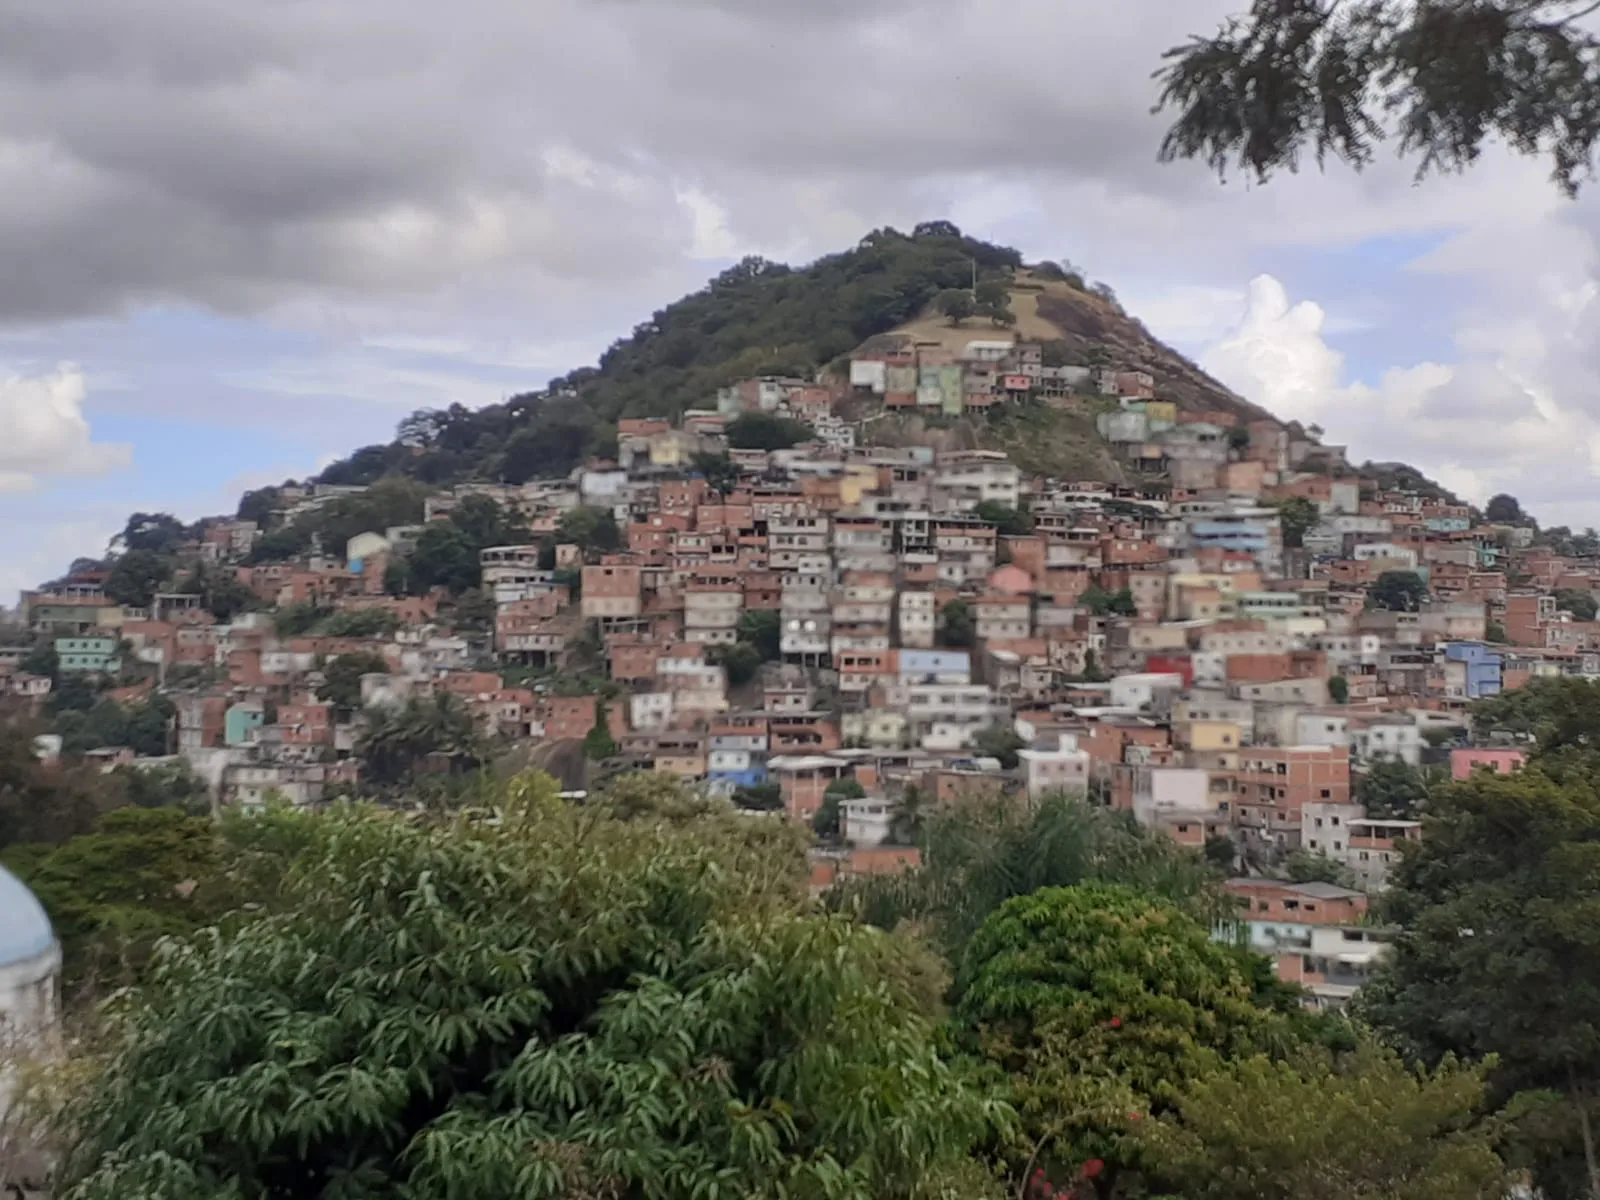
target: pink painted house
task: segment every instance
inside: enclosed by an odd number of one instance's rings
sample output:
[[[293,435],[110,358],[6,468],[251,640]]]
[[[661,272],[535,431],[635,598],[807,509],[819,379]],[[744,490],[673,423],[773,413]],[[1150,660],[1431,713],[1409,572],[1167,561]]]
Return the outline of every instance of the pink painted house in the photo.
[[[1466,780],[1479,768],[1488,768],[1500,775],[1509,775],[1520,769],[1527,758],[1524,751],[1513,749],[1461,748],[1450,751],[1450,762],[1451,778],[1457,781]]]

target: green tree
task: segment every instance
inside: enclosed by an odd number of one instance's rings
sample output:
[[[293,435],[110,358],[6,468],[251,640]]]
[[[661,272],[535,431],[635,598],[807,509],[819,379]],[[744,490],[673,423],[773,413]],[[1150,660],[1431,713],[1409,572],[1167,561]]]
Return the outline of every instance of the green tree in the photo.
[[[413,593],[424,594],[437,586],[456,594],[480,586],[481,566],[478,550],[464,531],[451,520],[437,520],[429,523],[418,537],[407,562],[408,582]]]
[[[1570,195],[1589,168],[1600,119],[1600,39],[1578,19],[1595,10],[1588,0],[1501,0],[1416,4],[1382,0],[1352,6],[1321,0],[1255,0],[1247,17],[1231,19],[1212,37],[1197,37],[1167,52],[1159,104],[1177,113],[1160,149],[1163,159],[1200,158],[1221,174],[1231,164],[1260,179],[1295,167],[1308,151],[1320,165],[1330,155],[1362,168],[1372,160],[1376,143],[1395,135],[1401,155],[1417,157],[1420,171],[1462,169],[1476,161],[1486,141],[1499,141],[1524,154],[1548,154],[1555,182]]]
[[[781,618],[778,611],[747,609],[741,614],[738,630],[739,640],[754,646],[763,661],[777,661],[781,656]]]
[[[109,698],[98,699],[86,710],[68,710],[59,714],[54,725],[61,738],[64,753],[76,755],[104,747],[129,747],[142,756],[162,756],[170,752],[171,730],[175,710],[170,700],[159,694],[142,703],[124,706]]]
[[[992,500],[980,502],[974,510],[975,516],[996,526],[999,533],[1006,536],[1025,536],[1032,533],[1034,527],[1031,515]]]
[[[1169,1109],[1182,1089],[1215,1071],[1223,1060],[1259,1052],[1289,1019],[1258,1004],[1254,981],[1259,970],[1246,951],[1213,940],[1208,930],[1185,914],[1124,887],[1087,884],[1042,890],[1006,901],[977,930],[959,962],[955,1022],[967,1045],[1006,1073],[1023,1126],[1012,1160],[1040,1167],[1051,1181],[1074,1181],[1087,1160],[1104,1164],[1092,1181],[1101,1200],[1116,1195],[1125,1176],[1143,1164],[1137,1121]]]
[[[347,716],[362,706],[361,678],[367,674],[389,674],[388,663],[382,656],[372,652],[361,651],[335,656],[323,666],[323,682],[317,689],[318,698],[331,704],[342,714]]]
[[[1321,514],[1315,503],[1303,497],[1290,497],[1278,503],[1277,508],[1284,547],[1302,548],[1305,534],[1320,522]]]
[[[947,319],[950,325],[959,326],[977,312],[977,306],[970,290],[963,288],[950,288],[941,292],[936,299],[935,304],[938,312]]]
[[[259,599],[251,589],[242,584],[231,570],[223,568],[203,571],[194,582],[207,610],[220,622],[228,622],[241,613],[255,609],[260,605]]]
[[[972,647],[976,639],[976,626],[968,604],[964,600],[956,599],[947,603],[941,611],[940,634],[941,644],[947,647],[958,648]]]
[[[1328,691],[1330,699],[1336,704],[1341,705],[1348,703],[1349,695],[1349,686],[1348,679],[1342,674],[1331,675],[1328,681]]]
[[[1539,1088],[1563,1096],[1573,1120],[1545,1122],[1570,1137],[1566,1166],[1547,1156],[1544,1169],[1565,1175],[1575,1160],[1590,1192],[1600,1191],[1600,1165],[1594,1152],[1594,1123],[1600,1111],[1600,921],[1600,800],[1590,775],[1560,784],[1536,765],[1513,776],[1480,774],[1431,794],[1425,836],[1393,873],[1382,915],[1401,929],[1387,963],[1360,998],[1364,1015],[1408,1052],[1431,1064],[1452,1055],[1475,1061],[1497,1056],[1490,1077],[1498,1095]]]
[[[692,460],[693,470],[705,477],[708,483],[719,495],[726,496],[735,490],[739,483],[741,473],[739,468],[727,454],[714,454],[701,452],[696,454]]]
[[[533,479],[564,477],[582,462],[590,441],[592,425],[581,418],[544,420],[533,427],[520,430],[505,443],[501,461],[500,478],[507,483],[519,485]]]
[[[458,501],[449,514],[449,521],[458,527],[476,550],[497,546],[526,544],[531,536],[526,524],[521,518],[490,497],[478,494],[469,494]]]
[[[1383,571],[1368,591],[1366,603],[1369,608],[1398,612],[1417,612],[1428,597],[1428,585],[1418,573],[1407,570]]]
[[[1583,678],[1564,677],[1534,679],[1523,687],[1478,701],[1471,709],[1473,729],[1482,737],[1495,732],[1534,736],[1541,754],[1548,756],[1564,750],[1584,751],[1600,746],[1600,684]]]
[[[765,783],[738,788],[732,798],[734,806],[742,810],[762,812],[771,812],[781,810],[784,806],[780,785],[776,783]]]
[[[1364,808],[1368,816],[1373,818],[1410,820],[1418,818],[1427,804],[1429,793],[1428,779],[1422,770],[1398,759],[1380,757],[1371,762],[1358,779],[1355,792],[1357,800]]]
[[[1087,589],[1079,596],[1079,605],[1093,615],[1103,617],[1110,614],[1113,594],[1100,587],[1098,583],[1091,583]]]
[[[1585,589],[1576,589],[1562,588],[1555,591],[1554,596],[1558,610],[1570,613],[1579,621],[1593,621],[1600,606],[1592,592]]]
[[[394,633],[400,626],[399,616],[387,609],[370,608],[337,611],[319,620],[316,632],[329,637],[361,639],[381,637]]]
[[[1490,498],[1485,510],[1485,517],[1490,523],[1520,525],[1525,519],[1525,515],[1517,499],[1509,494],[1500,493]]]
[[[281,494],[277,487],[265,487],[246,491],[241,497],[236,513],[237,519],[255,522],[263,531],[271,521]]]
[[[715,647],[708,657],[709,661],[723,666],[727,673],[729,683],[735,687],[748,683],[756,677],[763,660],[760,652],[748,642],[738,641],[729,645]]]
[[[622,544],[621,532],[610,510],[589,506],[580,506],[563,513],[557,524],[557,540],[575,544],[586,552],[609,552],[617,550]]]
[[[315,626],[329,615],[329,611],[310,602],[302,602],[278,610],[274,616],[274,627],[279,635],[285,637],[303,636],[311,632]]]
[[[478,767],[485,755],[479,731],[470,712],[453,696],[443,692],[428,699],[414,698],[401,707],[367,712],[367,725],[356,746],[366,777],[379,784],[391,786],[405,783],[429,759],[456,773]]]
[[[157,764],[121,765],[112,772],[112,778],[122,783],[128,804],[144,808],[174,808],[194,814],[202,813],[209,808],[206,784],[192,772],[186,759],[176,758]]]
[[[22,843],[56,844],[90,830],[101,816],[124,802],[124,793],[98,767],[77,765],[66,761],[54,764],[42,764],[34,753],[33,739],[37,727],[19,724],[0,724],[0,850]]]
[[[1009,899],[1042,889],[1097,881],[1128,885],[1150,896],[1162,898],[1209,922],[1233,915],[1235,906],[1216,886],[1213,874],[1196,855],[1176,845],[1169,837],[1140,827],[1130,814],[1093,808],[1077,795],[1054,792],[1030,806],[1000,795],[968,800],[958,807],[939,807],[921,814],[922,865],[899,875],[855,880],[830,890],[827,904],[888,930],[906,922],[926,926],[937,945],[955,961],[972,934],[990,914]]]
[[[56,679],[59,674],[59,658],[52,638],[44,637],[34,642],[17,666],[20,672]]]
[[[162,590],[172,579],[174,571],[174,561],[150,549],[130,549],[119,555],[115,560],[104,585],[105,594],[118,603],[136,607],[148,607],[157,592]]]
[[[740,414],[727,424],[726,433],[729,445],[734,448],[770,451],[784,449],[812,440],[815,435],[811,428],[799,422],[764,412],[757,411]]]
[[[997,278],[980,280],[973,294],[977,307],[986,312],[1003,310],[1010,307],[1010,288],[1005,280]]]
[[[136,982],[144,972],[158,938],[192,933],[230,909],[236,898],[224,876],[216,831],[208,817],[190,815],[177,808],[124,807],[104,815],[91,831],[65,841],[23,868],[23,878],[47,910],[63,951],[65,983],[69,994],[89,985],[111,989]]]
[[[965,1087],[937,1053],[911,947],[846,922],[804,914],[798,855],[782,829],[719,816],[621,821],[564,805],[544,778],[516,781],[493,822],[425,823],[361,809],[303,818],[312,840],[285,881],[278,911],[158,960],[151,987],[132,999],[111,1059],[75,1117],[76,1142],[62,1170],[63,1194],[77,1200],[144,1195],[186,1200],[228,1195],[425,1196],[456,1200],[588,1194],[682,1197],[776,1192],[848,1198],[910,1197],[960,1164],[1000,1110]]]
[[[859,781],[851,777],[836,780],[825,789],[823,801],[814,815],[812,824],[814,833],[821,838],[833,839],[840,835],[842,826],[842,814],[841,805],[843,801],[864,798],[867,793]]]
[[[1238,856],[1238,848],[1231,837],[1221,833],[1208,835],[1203,846],[1203,857],[1207,863],[1225,873],[1232,874],[1236,867]]]
[[[974,754],[998,759],[1003,770],[1014,770],[1020,762],[1018,751],[1025,748],[1027,744],[1009,724],[997,724],[979,731],[973,738],[972,749]]]
[[[1447,1064],[1432,1072],[1412,1070],[1397,1057],[1369,1046],[1345,1058],[1308,1053],[1286,1062],[1255,1055],[1191,1080],[1168,1113],[1141,1128],[1140,1146],[1160,1192],[1187,1200],[1348,1200],[1351,1196],[1394,1200],[1496,1200],[1512,1193],[1510,1173],[1495,1150],[1500,1130],[1485,1118],[1485,1086],[1482,1069]]]
[[[1125,586],[1117,591],[1111,598],[1107,606],[1108,612],[1113,615],[1128,617],[1134,617],[1138,615],[1137,605],[1130,588]]]
[[[138,512],[129,517],[120,536],[124,551],[136,551],[152,553],[164,557],[173,555],[189,535],[187,527],[171,514]]]
[[[608,705],[602,700],[596,703],[596,715],[594,723],[584,738],[583,747],[586,758],[593,762],[601,762],[615,756],[621,751],[610,733],[609,722]]]

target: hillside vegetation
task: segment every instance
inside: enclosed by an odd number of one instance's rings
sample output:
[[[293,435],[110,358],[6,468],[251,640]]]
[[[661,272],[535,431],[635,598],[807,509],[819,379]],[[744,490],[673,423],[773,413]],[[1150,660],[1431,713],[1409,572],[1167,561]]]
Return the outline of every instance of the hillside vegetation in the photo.
[[[319,478],[327,483],[366,484],[393,472],[441,485],[474,478],[514,482],[566,472],[590,454],[606,452],[615,442],[615,421],[627,417],[679,415],[685,409],[714,402],[716,389],[755,375],[776,374],[810,377],[874,335],[886,333],[921,314],[941,290],[970,285],[975,265],[980,278],[996,278],[1023,265],[1019,252],[965,236],[948,222],[931,222],[907,235],[888,228],[869,234],[854,248],[798,268],[749,257],[710,281],[703,289],[657,312],[608,349],[597,364],[552,381],[544,391],[519,395],[500,405],[418,412],[401,423],[394,443],[366,447],[327,468]]]
[[[753,375],[778,374],[810,378],[862,346],[921,339],[959,347],[991,327],[982,317],[953,326],[935,311],[940,292],[985,281],[1005,281],[1018,335],[1046,343],[1048,361],[1149,370],[1160,394],[1191,410],[1224,409],[1248,417],[1265,415],[1156,340],[1118,305],[1107,287],[1090,288],[1072,272],[1050,263],[1027,267],[1018,251],[966,236],[948,222],[928,222],[907,234],[891,229],[875,230],[853,248],[798,268],[750,257],[719,275],[699,291],[655,313],[603,353],[598,364],[552,381],[548,387],[475,412],[460,406],[414,414],[402,422],[394,442],[360,449],[322,472],[323,483],[366,484],[395,473],[440,486],[478,478],[513,483],[565,473],[591,454],[606,454],[614,445],[619,418],[669,415],[712,403],[717,389]],[[1076,461],[1101,460],[1101,451],[1087,447],[1066,456]],[[1062,428],[1049,436],[1077,440],[1080,430]]]

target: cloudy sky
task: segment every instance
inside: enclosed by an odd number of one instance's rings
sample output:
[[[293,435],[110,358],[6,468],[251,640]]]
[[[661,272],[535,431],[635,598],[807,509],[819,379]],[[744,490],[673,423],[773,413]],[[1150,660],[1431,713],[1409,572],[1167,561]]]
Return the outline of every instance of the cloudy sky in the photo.
[[[9,0],[0,21],[0,599],[100,549],[130,510],[171,510],[186,518],[231,509],[241,489],[304,474],[351,448],[386,436],[415,407],[488,403],[588,361],[640,319],[748,252],[795,262],[850,245],[870,228],[941,217],[1038,258],[1069,258],[1108,283],[1159,334],[1280,416],[1318,422],[1357,457],[1408,459],[1476,501],[1508,489],[1546,523],[1600,524],[1600,199],[1563,200],[1539,163],[1493,155],[1469,175],[1414,184],[1405,165],[1305,173],[1258,187],[1155,161],[1162,120],[1150,114],[1159,51],[1243,4],[1234,0],[670,0],[173,0]]]

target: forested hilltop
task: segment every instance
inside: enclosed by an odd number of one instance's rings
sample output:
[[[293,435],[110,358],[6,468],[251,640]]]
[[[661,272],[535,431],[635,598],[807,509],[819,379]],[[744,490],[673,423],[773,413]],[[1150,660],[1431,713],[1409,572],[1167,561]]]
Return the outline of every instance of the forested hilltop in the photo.
[[[591,455],[607,456],[615,447],[616,421],[626,417],[669,416],[714,402],[716,389],[762,374],[813,377],[874,336],[893,332],[927,313],[940,292],[989,281],[1008,281],[1026,265],[1020,252],[966,235],[947,221],[921,223],[909,234],[886,228],[870,233],[853,248],[798,268],[749,257],[710,281],[705,287],[653,314],[605,351],[596,367],[580,369],[498,406],[418,412],[401,424],[394,442],[362,448],[322,472],[323,484],[362,485],[395,473],[440,486],[475,479],[517,484],[542,476],[563,475]],[[1045,352],[1060,361],[1092,363],[1102,345],[1118,364],[1138,363],[1172,384],[1183,407],[1257,411],[1155,339],[1118,306],[1108,286],[1088,284],[1071,264],[1032,264],[1028,276],[1054,285],[1040,314],[1059,336],[1045,340]]]

